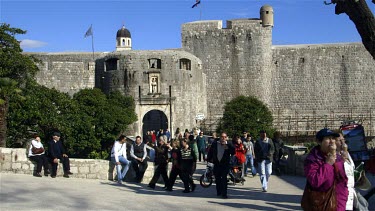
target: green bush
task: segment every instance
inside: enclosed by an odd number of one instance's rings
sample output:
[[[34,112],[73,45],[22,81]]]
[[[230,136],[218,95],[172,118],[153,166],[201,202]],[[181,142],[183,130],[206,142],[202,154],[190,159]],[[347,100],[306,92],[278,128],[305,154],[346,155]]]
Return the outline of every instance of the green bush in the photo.
[[[271,111],[268,108],[264,103],[253,96],[245,97],[247,96],[239,96],[225,104],[223,117],[220,121],[217,131],[219,133],[223,131],[227,132],[228,136],[239,135],[244,131],[249,131],[254,138],[258,137],[260,130],[266,130],[269,136],[272,135],[275,130],[272,126],[273,119]]]

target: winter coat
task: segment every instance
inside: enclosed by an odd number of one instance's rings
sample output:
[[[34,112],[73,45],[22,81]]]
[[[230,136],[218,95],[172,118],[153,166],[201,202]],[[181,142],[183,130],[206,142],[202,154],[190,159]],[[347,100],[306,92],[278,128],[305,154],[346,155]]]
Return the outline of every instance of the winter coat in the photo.
[[[311,186],[315,190],[324,192],[328,190],[333,184],[336,179],[336,187],[335,191],[336,193],[337,207],[337,211],[345,211],[347,199],[348,199],[348,190],[347,185],[348,179],[345,173],[344,166],[344,161],[340,155],[337,155],[335,167],[325,162],[325,158],[321,150],[320,151],[320,146],[316,146],[311,150],[309,154],[306,158],[304,164],[304,170],[307,181]],[[336,173],[335,173],[335,168],[336,166]]]

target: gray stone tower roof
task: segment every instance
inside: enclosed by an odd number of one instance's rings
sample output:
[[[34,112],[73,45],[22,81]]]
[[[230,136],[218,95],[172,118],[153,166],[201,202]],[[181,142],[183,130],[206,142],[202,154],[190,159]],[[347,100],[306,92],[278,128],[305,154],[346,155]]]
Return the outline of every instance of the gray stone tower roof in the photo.
[[[131,38],[131,35],[128,29],[126,29],[123,25],[122,28],[117,31],[117,33],[116,38],[123,37]]]

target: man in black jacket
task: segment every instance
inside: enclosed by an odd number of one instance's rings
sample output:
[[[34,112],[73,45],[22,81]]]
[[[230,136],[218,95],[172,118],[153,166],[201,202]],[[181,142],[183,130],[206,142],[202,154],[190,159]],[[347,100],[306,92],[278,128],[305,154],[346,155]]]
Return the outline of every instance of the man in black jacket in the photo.
[[[228,138],[226,133],[222,133],[221,136],[220,140],[216,141],[213,142],[208,153],[207,161],[214,163],[214,173],[216,185],[217,196],[220,196],[225,199],[228,198],[227,193],[227,184],[228,186],[227,176],[229,172],[231,155],[234,155],[235,151],[235,150],[232,144],[227,141]]]
[[[148,166],[147,160],[146,159],[147,153],[146,144],[142,142],[141,137],[139,136],[137,136],[135,142],[132,144],[130,152],[130,155],[133,160],[131,163],[136,174],[136,182],[139,183],[142,181],[144,174]]]
[[[52,136],[52,140],[49,143],[49,156],[51,160],[52,170],[51,177],[54,178],[56,177],[57,169],[59,161],[63,164],[64,175],[63,176],[69,179],[69,175],[73,173],[70,172],[70,162],[65,150],[60,140],[60,136],[61,136],[59,132],[54,132]]]

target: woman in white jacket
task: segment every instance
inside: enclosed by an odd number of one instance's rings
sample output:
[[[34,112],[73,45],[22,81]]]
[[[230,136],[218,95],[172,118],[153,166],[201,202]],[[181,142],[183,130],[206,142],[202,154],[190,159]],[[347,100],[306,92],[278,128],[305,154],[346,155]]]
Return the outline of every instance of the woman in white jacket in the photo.
[[[37,177],[42,177],[41,173],[42,167],[43,165],[44,170],[44,174],[46,177],[50,173],[49,170],[48,163],[48,159],[45,155],[45,151],[39,135],[35,134],[34,137],[31,142],[28,155],[30,160],[37,163],[36,171],[35,171],[33,175]],[[33,148],[35,149],[37,150],[33,150]]]
[[[336,138],[337,153],[338,153],[342,156],[345,161],[344,166],[345,172],[348,179],[348,185],[347,183],[348,191],[348,199],[346,205],[346,210],[353,210],[353,201],[356,193],[354,187],[355,183],[354,174],[355,165],[349,153],[348,152],[348,148],[344,138],[342,134],[340,132],[339,134],[340,136]]]

